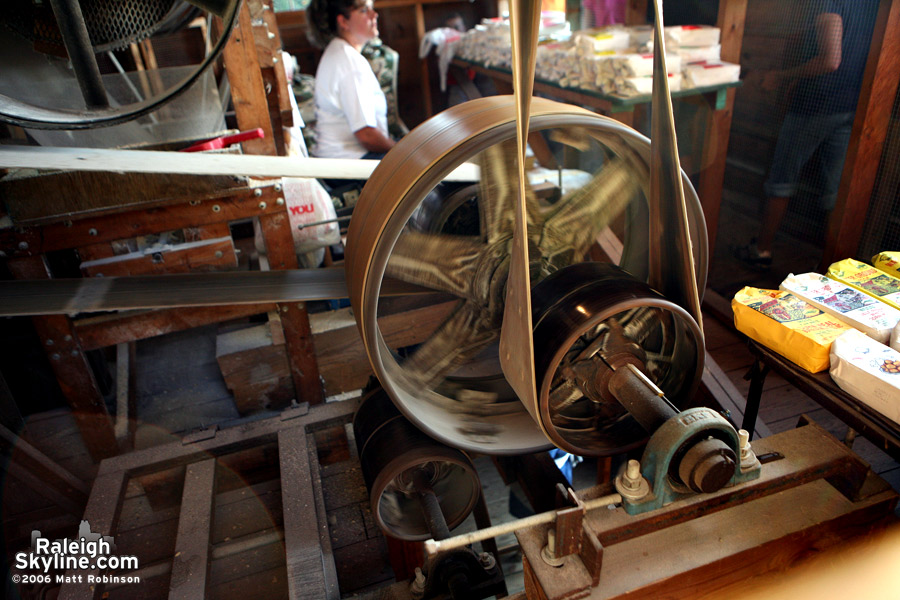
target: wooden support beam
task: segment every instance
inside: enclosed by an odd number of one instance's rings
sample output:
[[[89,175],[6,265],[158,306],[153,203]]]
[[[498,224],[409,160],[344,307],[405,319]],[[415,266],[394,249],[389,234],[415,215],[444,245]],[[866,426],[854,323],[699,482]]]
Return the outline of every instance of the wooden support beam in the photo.
[[[367,179],[380,161],[376,160],[322,158],[307,158],[268,156],[170,152],[158,151],[47,147],[43,146],[0,146],[0,168],[59,169],[81,171],[163,173],[205,175],[241,175],[266,178],[283,177],[299,177],[353,179]],[[477,165],[464,163],[451,172],[444,181],[478,182],[479,178]]]
[[[248,6],[245,2],[239,10],[238,23],[225,46],[223,53],[226,71],[231,88],[232,100],[239,129],[243,131],[262,128],[264,132],[264,138],[249,140],[241,145],[247,154],[277,156],[273,133],[273,127],[268,113],[266,94],[255,42],[252,23]]]
[[[128,477],[124,470],[100,475],[94,481],[82,523],[82,527],[89,527],[90,531],[105,536],[113,536],[118,521]],[[95,569],[86,573],[82,570],[78,571],[66,571],[72,577],[68,580],[77,582],[63,584],[57,597],[61,600],[79,600],[98,599],[103,597],[103,584],[88,584],[88,575],[98,576],[99,571]],[[82,532],[81,527],[78,536],[82,537],[86,531]]]
[[[313,480],[319,474],[311,469],[306,433],[303,427],[295,427],[278,432],[279,461],[281,472],[286,558],[290,598],[339,598],[336,580],[329,575],[334,568],[332,555],[326,556],[325,545],[330,552],[330,541],[323,546]],[[325,568],[329,559],[332,564]]]
[[[23,482],[40,495],[47,498],[70,514],[80,518],[83,514],[90,490],[86,484],[64,469],[23,439],[17,436],[6,427],[0,426],[0,451],[7,458],[6,469],[10,476]]]
[[[169,600],[191,600],[206,597],[210,562],[210,535],[212,524],[212,517],[216,488],[215,482],[216,458],[211,458],[188,466],[186,470],[171,577],[169,588]]]
[[[885,140],[890,129],[891,115],[900,81],[900,3],[893,0],[881,0],[873,34],[850,142],[845,160],[836,204],[829,219],[825,248],[819,270],[824,273],[832,262],[849,257],[855,257],[868,212],[869,205],[881,163]]]
[[[118,454],[118,446],[115,438],[112,421],[92,371],[76,334],[71,318],[58,314],[35,317],[32,321],[62,391],[68,402],[87,449],[95,461]],[[14,277],[22,279],[50,278],[43,256],[12,259],[6,263]]]
[[[268,214],[283,212],[283,196],[275,184],[252,189],[245,189],[225,197],[190,201],[186,200],[169,206],[159,206],[115,214],[110,214],[71,221],[59,221],[39,227],[9,228],[0,230],[0,248],[9,256],[31,256],[59,250],[78,248],[181,228],[186,223],[196,226],[213,225]],[[282,204],[277,203],[282,197]]]
[[[90,350],[153,337],[164,334],[264,313],[274,309],[274,303],[169,309],[155,311],[138,311],[92,317],[74,321],[75,328],[84,350]]]
[[[280,303],[278,309],[284,331],[289,363],[298,401],[304,401],[316,404],[324,401],[324,397],[307,310],[304,302]],[[285,210],[278,214],[260,217],[260,225],[267,250],[267,256],[270,267],[274,270],[297,269],[298,263],[294,247],[289,218]]]

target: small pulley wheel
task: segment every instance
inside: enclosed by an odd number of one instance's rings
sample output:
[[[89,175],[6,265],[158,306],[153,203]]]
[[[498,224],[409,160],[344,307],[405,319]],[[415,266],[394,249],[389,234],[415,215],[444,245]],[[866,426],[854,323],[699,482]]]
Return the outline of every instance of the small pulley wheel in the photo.
[[[468,457],[462,452],[439,443],[421,432],[401,414],[383,389],[377,389],[365,397],[354,418],[353,426],[364,480],[369,490],[373,515],[382,530],[393,537],[410,541],[422,541],[433,537],[433,526],[419,498],[423,486],[436,496],[447,529],[452,529],[462,523],[471,512],[481,493],[480,482],[475,469]]]
[[[684,408],[697,387],[703,368],[703,348],[701,331],[690,314],[617,266],[605,263],[585,262],[563,268],[544,279],[533,290],[534,348],[541,427],[559,448],[578,455],[602,456],[620,453],[641,445],[648,439],[648,434],[609,391],[609,380],[615,370],[633,364],[661,389],[676,408]]]

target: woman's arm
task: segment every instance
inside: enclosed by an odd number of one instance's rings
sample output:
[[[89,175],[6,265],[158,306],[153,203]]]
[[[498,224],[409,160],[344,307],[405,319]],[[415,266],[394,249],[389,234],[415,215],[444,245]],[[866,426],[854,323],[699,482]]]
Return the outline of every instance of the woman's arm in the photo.
[[[395,144],[394,140],[387,136],[377,128],[368,126],[354,132],[354,134],[362,146],[369,152],[386,152],[392,148]]]

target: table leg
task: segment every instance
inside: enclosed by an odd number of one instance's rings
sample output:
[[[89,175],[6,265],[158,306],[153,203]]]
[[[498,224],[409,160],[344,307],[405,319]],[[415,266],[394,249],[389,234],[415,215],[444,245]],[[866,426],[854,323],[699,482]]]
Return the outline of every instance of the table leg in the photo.
[[[769,367],[757,359],[752,366],[745,378],[750,380],[750,386],[742,424],[742,428],[748,432],[751,440],[753,438],[756,422],[757,420],[763,385],[766,377],[769,371]]]

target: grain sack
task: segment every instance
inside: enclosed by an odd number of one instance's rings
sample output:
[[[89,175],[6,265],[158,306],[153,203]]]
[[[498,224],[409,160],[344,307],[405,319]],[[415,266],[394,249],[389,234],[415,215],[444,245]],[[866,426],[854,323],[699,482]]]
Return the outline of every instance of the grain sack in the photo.
[[[828,270],[828,276],[866,293],[887,303],[896,308],[900,309],[900,279],[891,276],[876,268],[852,259],[845,259],[831,265]]]
[[[810,372],[819,372],[828,368],[830,346],[834,339],[851,327],[818,309],[789,292],[745,287],[736,294],[732,302],[736,328],[747,336],[788,359]]]
[[[882,252],[872,257],[872,263],[874,267],[894,277],[900,278],[900,252]]]
[[[837,338],[832,345],[830,374],[839,387],[857,399],[895,422],[900,423],[900,353],[875,341],[856,330],[850,330]]]
[[[816,273],[807,273],[799,275],[790,275],[780,284],[780,289],[791,292],[815,307],[837,318],[883,344],[888,344],[893,330],[900,320],[900,311],[868,295],[841,282]]]

